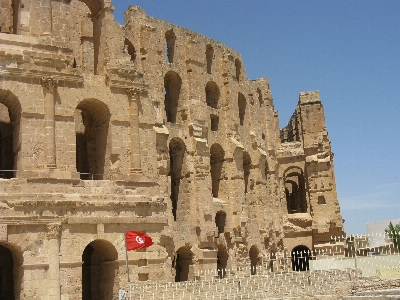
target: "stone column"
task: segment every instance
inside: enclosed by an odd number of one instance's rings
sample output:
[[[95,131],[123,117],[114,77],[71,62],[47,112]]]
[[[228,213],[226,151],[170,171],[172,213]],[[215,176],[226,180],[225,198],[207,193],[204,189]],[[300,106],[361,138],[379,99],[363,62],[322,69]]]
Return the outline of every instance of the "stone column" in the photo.
[[[60,244],[61,224],[57,223],[52,224],[47,224],[46,228],[48,243],[49,266],[48,273],[48,286],[46,287],[48,295],[48,299],[55,300],[60,300],[61,298],[60,268],[60,261],[59,254]]]
[[[45,101],[44,105],[45,107],[45,117],[44,121],[45,129],[45,162],[48,169],[56,169],[56,156],[55,133],[55,94],[57,90],[58,81],[51,78],[42,78],[41,83],[43,88]]]
[[[52,0],[44,0],[42,3],[42,11],[41,22],[43,22],[41,36],[51,36],[52,34]]]
[[[140,95],[144,90],[140,88],[131,88],[127,90],[128,97],[129,103],[129,110],[130,132],[130,137],[131,159],[131,174],[134,173],[141,172],[140,144],[139,125],[139,107]]]

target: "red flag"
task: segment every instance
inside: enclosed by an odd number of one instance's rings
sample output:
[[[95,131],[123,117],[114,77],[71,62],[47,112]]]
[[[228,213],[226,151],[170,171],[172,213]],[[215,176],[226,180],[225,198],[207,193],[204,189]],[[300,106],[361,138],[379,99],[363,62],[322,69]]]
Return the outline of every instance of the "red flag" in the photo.
[[[126,230],[125,232],[126,242],[126,247],[127,251],[140,249],[148,247],[154,244],[151,237],[144,233],[135,231]]]

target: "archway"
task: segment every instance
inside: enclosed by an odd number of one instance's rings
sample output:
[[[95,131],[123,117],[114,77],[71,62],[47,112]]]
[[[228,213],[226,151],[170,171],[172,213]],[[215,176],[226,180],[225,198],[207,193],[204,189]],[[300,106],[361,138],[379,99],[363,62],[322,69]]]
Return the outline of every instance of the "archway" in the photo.
[[[251,246],[249,253],[250,262],[251,266],[251,275],[256,275],[257,271],[257,267],[258,261],[259,251],[257,247],[258,246],[252,245],[254,246]]]
[[[79,103],[75,115],[76,137],[76,161],[77,171],[81,173],[81,179],[86,180],[99,180],[103,179],[105,173],[105,166],[107,150],[110,113],[107,106],[102,102],[96,99],[86,99]]]
[[[1,245],[0,246],[0,299],[7,300],[15,299],[14,294],[14,262],[11,250]]]
[[[22,269],[18,266],[22,265],[22,254],[18,248],[11,244],[2,242],[0,245],[0,299],[5,300],[11,300],[18,299],[21,291],[22,273]]]
[[[216,214],[215,220],[216,226],[218,229],[218,234],[224,233],[225,229],[226,221],[226,212],[222,211],[218,211]]]
[[[193,252],[187,247],[182,247],[178,249],[175,260],[175,269],[176,273],[175,278],[175,282],[180,282],[189,280],[190,272],[190,266],[193,265]]]
[[[306,191],[305,186],[305,180],[303,172],[300,168],[295,167],[290,169],[286,172],[284,177],[285,179],[285,190],[287,205],[287,209],[289,214],[298,213],[306,213],[307,211]]]
[[[244,125],[246,110],[247,103],[246,99],[242,93],[238,93],[238,103],[239,117],[240,125]]]
[[[176,36],[173,30],[172,29],[167,31],[166,31],[165,35],[166,45],[166,58],[168,63],[172,63],[174,62],[175,46],[176,40]]]
[[[13,170],[17,170],[17,155],[20,150],[21,143],[20,136],[20,126],[21,112],[22,110],[20,102],[16,96],[8,90],[0,90],[0,171],[0,178],[13,178],[15,174]]]
[[[178,202],[180,194],[180,186],[182,178],[182,169],[184,162],[184,158],[186,150],[186,146],[182,140],[178,138],[174,138],[169,142],[170,165],[170,170],[169,174],[171,183],[171,192],[170,197],[172,204],[172,211],[175,222],[177,219]]]
[[[219,99],[220,95],[220,91],[218,86],[215,82],[211,81],[208,81],[205,87],[206,101],[206,102],[208,106],[213,108],[216,109],[218,108]]]
[[[164,78],[164,92],[165,100],[164,102],[167,120],[167,122],[176,123],[177,121],[177,115],[181,91],[182,81],[179,75],[176,72],[168,71]]]
[[[227,264],[229,256],[227,249],[224,247],[226,246],[218,245],[217,258],[217,270],[219,278],[223,279],[226,275],[226,272]]]
[[[110,242],[103,240],[95,240],[86,246],[83,252],[82,257],[83,264],[82,265],[82,300],[109,300],[113,299],[115,282],[115,278],[118,278],[117,274],[118,268],[118,254],[114,246]]]
[[[213,144],[210,149],[210,164],[211,166],[210,170],[212,182],[212,194],[214,198],[218,198],[219,196],[220,185],[222,174],[223,165],[225,158],[225,152],[221,146],[221,145],[217,144]]]
[[[250,172],[251,172],[252,167],[252,163],[251,158],[248,152],[244,151],[243,154],[243,164],[244,180],[245,190],[244,188],[244,193],[248,193]],[[250,188],[251,189],[252,189],[251,185]]]
[[[294,271],[308,271],[309,269],[309,265],[310,255],[311,253],[308,247],[301,245],[294,248],[293,249],[291,253],[292,269]]]
[[[69,0],[71,1],[66,1],[70,7],[70,14],[74,16],[76,19],[81,18],[72,24],[70,35],[72,47],[74,51],[75,59],[75,65],[85,73],[89,73],[99,75],[103,73],[105,65],[105,55],[107,52],[107,44],[108,34],[106,25],[109,19],[107,15],[112,13],[111,0]],[[76,65],[76,58],[78,62]],[[105,9],[107,7],[110,9]]]

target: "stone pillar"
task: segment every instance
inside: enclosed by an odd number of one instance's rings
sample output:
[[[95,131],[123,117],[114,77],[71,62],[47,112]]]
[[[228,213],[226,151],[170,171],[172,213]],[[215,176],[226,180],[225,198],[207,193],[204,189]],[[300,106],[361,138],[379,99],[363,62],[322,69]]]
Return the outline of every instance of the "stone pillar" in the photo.
[[[56,169],[56,156],[55,133],[55,94],[57,90],[58,81],[51,78],[42,78],[41,83],[43,88],[45,99],[45,117],[44,121],[45,129],[45,162],[48,169]]]
[[[48,243],[49,266],[48,273],[48,286],[46,287],[48,295],[47,299],[52,300],[60,300],[61,298],[60,268],[60,260],[59,256],[60,242],[61,224],[56,223],[52,224],[47,224],[46,228]]]
[[[130,137],[131,159],[131,174],[134,173],[141,172],[140,144],[139,125],[139,107],[140,95],[144,90],[140,88],[131,88],[127,90],[128,97],[129,103],[129,110],[130,132]]]
[[[51,36],[52,34],[52,0],[44,0],[42,3],[42,18],[41,22],[43,22],[41,36]]]

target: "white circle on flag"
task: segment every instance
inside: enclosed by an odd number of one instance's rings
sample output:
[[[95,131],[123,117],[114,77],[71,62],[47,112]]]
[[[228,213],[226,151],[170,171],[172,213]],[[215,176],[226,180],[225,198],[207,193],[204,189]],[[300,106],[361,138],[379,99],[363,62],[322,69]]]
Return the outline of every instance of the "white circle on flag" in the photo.
[[[145,240],[141,237],[140,236],[136,236],[136,242],[139,244],[144,244]]]

